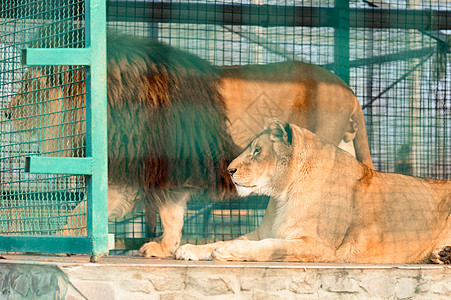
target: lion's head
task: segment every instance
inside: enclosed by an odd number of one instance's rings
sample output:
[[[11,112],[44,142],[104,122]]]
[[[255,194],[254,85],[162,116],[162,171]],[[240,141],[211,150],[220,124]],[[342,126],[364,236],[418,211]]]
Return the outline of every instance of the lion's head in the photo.
[[[285,173],[290,169],[291,159],[293,154],[292,141],[293,137],[291,128],[289,124],[276,119],[271,119],[266,123],[264,131],[253,138],[245,150],[235,159],[229,165],[228,170],[237,189],[238,193],[242,196],[246,196],[252,193],[273,196],[274,191],[283,189]]]

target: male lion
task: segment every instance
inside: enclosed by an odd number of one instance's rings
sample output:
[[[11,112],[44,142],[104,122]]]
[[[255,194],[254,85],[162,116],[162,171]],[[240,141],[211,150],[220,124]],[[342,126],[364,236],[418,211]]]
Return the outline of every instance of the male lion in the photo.
[[[221,260],[329,262],[376,263],[420,263],[430,261],[437,263],[451,263],[451,181],[442,181],[374,171],[361,163],[347,153],[309,131],[292,124],[273,119],[268,121],[266,129],[252,140],[244,152],[231,162],[228,169],[240,195],[246,196],[252,193],[271,197],[265,216],[259,228],[235,241],[196,246],[188,245],[181,246],[174,255],[179,259],[213,259]]]
[[[259,66],[231,67],[217,68],[197,56],[178,50],[158,42],[124,35],[109,35],[107,41],[107,59],[109,179],[108,210],[109,218],[121,217],[131,211],[141,198],[150,225],[154,223],[154,211],[159,210],[164,232],[160,243],[150,242],[141,247],[142,255],[163,257],[172,255],[179,245],[186,203],[193,193],[207,189],[212,197],[220,199],[230,197],[235,189],[226,167],[246,144],[242,143],[257,133],[264,118],[275,117],[306,127],[335,144],[354,142],[356,157],[362,162],[372,167],[362,109],[352,91],[340,78],[319,67],[301,62],[289,62]],[[41,152],[59,156],[84,156],[79,150],[85,130],[85,69],[78,67],[36,67],[29,68],[20,91],[4,112],[15,127],[38,136]],[[56,47],[54,40],[43,38],[39,47]],[[68,35],[68,44],[75,44],[70,39],[83,34]]]

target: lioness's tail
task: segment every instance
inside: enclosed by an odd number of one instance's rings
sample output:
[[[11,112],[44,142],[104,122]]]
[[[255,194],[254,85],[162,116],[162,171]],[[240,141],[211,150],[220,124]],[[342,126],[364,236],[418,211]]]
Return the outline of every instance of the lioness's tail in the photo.
[[[357,125],[357,129],[356,136],[354,140],[354,144],[356,155],[357,160],[361,162],[370,168],[374,169],[374,164],[373,164],[369,148],[368,138],[366,128],[365,121],[362,109],[356,97],[355,99],[356,108],[353,114],[352,118]]]

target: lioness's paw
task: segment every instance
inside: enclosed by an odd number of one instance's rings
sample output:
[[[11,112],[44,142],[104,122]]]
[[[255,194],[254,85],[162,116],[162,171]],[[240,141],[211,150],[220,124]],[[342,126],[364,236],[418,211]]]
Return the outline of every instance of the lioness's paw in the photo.
[[[163,245],[159,243],[154,242],[150,242],[145,244],[139,249],[139,252],[142,256],[147,257],[156,257],[161,258],[170,257],[173,255],[173,251],[172,251]]]
[[[186,244],[181,246],[175,251],[174,256],[176,259],[181,260],[191,260],[195,261],[202,260],[211,260],[211,250],[210,252],[206,251],[202,251],[202,246],[198,246],[189,244]]]
[[[214,260],[225,261],[243,261],[250,260],[247,250],[249,245],[246,241],[234,241],[225,244],[215,249],[211,255]]]
[[[433,253],[432,251],[432,256],[431,258],[433,263],[442,264],[451,264],[451,246],[444,246],[446,247],[441,247],[434,249]]]

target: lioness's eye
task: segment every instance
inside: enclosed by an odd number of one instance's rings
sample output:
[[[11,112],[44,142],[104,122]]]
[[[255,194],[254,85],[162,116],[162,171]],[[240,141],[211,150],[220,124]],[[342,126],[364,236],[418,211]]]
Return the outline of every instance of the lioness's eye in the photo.
[[[259,146],[255,147],[253,154],[254,155],[256,155],[260,153],[261,151],[261,147],[257,147]]]

